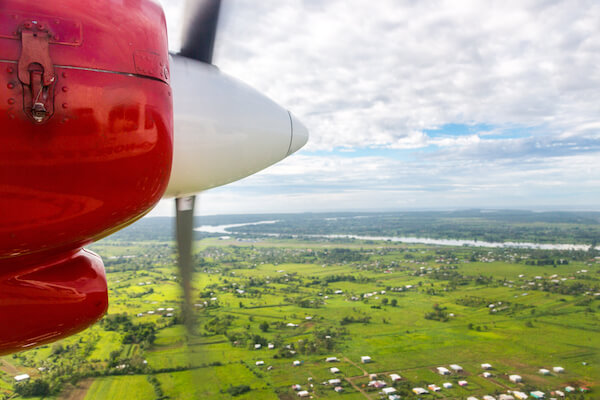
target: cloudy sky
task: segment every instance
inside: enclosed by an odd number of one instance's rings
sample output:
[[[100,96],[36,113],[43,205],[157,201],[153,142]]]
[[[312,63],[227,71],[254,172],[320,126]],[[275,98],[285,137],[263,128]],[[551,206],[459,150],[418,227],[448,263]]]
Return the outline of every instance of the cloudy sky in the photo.
[[[600,1],[522,1],[280,0],[224,0],[214,59],[221,70],[250,84],[299,116],[311,131],[310,141],[304,149],[275,166],[239,182],[201,194],[201,214],[362,210],[452,209],[463,208],[600,209]],[[183,0],[161,0],[167,14],[172,51],[178,49]],[[172,215],[172,202],[162,202],[151,215]]]

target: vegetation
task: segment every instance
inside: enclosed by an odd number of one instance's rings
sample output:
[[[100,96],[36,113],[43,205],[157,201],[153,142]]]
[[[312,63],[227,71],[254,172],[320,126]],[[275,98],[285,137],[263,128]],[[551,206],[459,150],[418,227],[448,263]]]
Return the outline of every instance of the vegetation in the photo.
[[[463,398],[519,390],[553,391],[568,386],[591,389],[569,398],[596,398],[600,389],[600,282],[600,255],[595,251],[542,250],[507,248],[446,247],[336,238],[259,238],[245,235],[230,239],[206,238],[197,242],[195,296],[198,323],[196,335],[188,335],[180,322],[180,293],[172,241],[163,238],[163,232],[144,231],[100,242],[92,247],[104,257],[111,302],[108,314],[92,328],[59,342],[0,358],[0,398],[65,398],[80,389],[87,399],[194,399],[287,399],[296,398],[292,385],[299,385],[319,398],[378,399],[380,390],[370,387],[368,374],[375,373],[405,399],[417,399],[411,388],[450,381],[455,387],[428,395],[432,398]],[[343,231],[351,222],[355,228],[367,226],[366,218],[347,218],[323,221],[322,216],[311,215],[308,219],[319,218],[328,230]],[[466,372],[442,378],[434,368],[459,362]],[[340,395],[322,382],[338,377],[345,392]],[[565,373],[540,376],[538,368],[565,367]],[[481,364],[487,361],[493,365],[493,379],[481,377]],[[507,375],[516,373],[524,377],[524,384],[511,384]],[[29,373],[31,380],[14,384],[16,373]],[[590,218],[579,224],[580,230],[595,227]],[[543,224],[567,224],[567,215]],[[391,383],[390,372],[400,374],[403,380]],[[465,389],[455,383],[464,377],[470,383]],[[372,363],[361,364],[361,356],[370,355]],[[325,363],[325,357],[337,357],[337,363]],[[505,215],[502,223],[519,224]],[[341,371],[333,375],[329,370],[333,365]],[[388,223],[379,234],[393,228]],[[567,242],[568,235],[555,241]]]

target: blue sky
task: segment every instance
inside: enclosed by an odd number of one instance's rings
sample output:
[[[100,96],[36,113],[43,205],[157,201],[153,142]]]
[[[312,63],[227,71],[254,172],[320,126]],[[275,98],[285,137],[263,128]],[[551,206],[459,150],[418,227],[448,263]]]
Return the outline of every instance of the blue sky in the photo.
[[[281,163],[244,180],[201,194],[200,209],[203,214],[359,210],[451,209],[459,208],[600,209],[600,28],[600,3],[593,1],[467,1],[327,0],[226,0],[223,7],[214,60],[221,70],[250,84],[299,116],[311,130],[310,144]],[[163,0],[169,26],[170,48],[177,50],[182,9],[181,0]],[[173,206],[165,200],[151,215],[171,215]]]

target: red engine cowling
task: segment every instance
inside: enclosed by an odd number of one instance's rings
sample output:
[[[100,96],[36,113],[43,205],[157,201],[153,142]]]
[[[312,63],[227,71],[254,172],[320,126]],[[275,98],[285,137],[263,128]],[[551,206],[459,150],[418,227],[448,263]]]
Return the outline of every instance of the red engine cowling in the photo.
[[[94,293],[103,290],[106,299],[106,284],[101,259],[78,252],[80,248],[139,219],[160,200],[168,182],[172,160],[172,99],[169,85],[168,47],[165,20],[161,7],[150,0],[58,0],[52,2],[32,2],[28,0],[2,0],[0,4],[0,328],[6,325],[9,314],[18,319],[9,321],[13,333],[10,344],[0,329],[0,354],[21,346],[49,341],[77,331],[101,317],[107,306],[71,308],[84,314],[70,322],[63,320],[56,327],[48,319],[38,320],[48,327],[46,335],[38,330],[34,339],[24,327],[35,307],[43,307],[45,300],[67,293],[69,289],[99,301]],[[39,296],[34,308],[28,308],[14,298],[36,292],[31,290],[31,279],[22,279],[24,271],[38,271],[35,280],[38,290],[46,278],[49,287],[61,287]],[[52,280],[61,265],[85,271],[76,280],[65,279],[62,285]],[[65,306],[59,301],[47,300],[48,307],[57,307],[57,311]],[[7,307],[23,307],[24,313],[7,312]],[[85,280],[96,280],[98,284],[82,284]]]
[[[79,332],[95,322],[106,312],[108,304],[106,280],[102,261],[99,256],[86,250],[81,250],[66,257],[62,256],[54,260],[50,259],[45,263],[22,269],[16,273],[5,273],[0,275],[0,317],[2,321],[0,325],[0,355],[23,350]]]

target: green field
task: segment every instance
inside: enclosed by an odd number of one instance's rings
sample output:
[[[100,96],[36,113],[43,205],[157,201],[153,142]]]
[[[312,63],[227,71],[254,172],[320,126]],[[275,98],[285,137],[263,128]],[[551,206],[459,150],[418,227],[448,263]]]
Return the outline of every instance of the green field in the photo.
[[[14,392],[13,375],[25,372],[50,384],[58,392],[44,398],[65,398],[73,393],[76,382],[91,378],[82,399],[231,399],[297,399],[293,385],[298,384],[316,399],[380,399],[380,390],[369,386],[369,374],[375,374],[389,386],[394,385],[403,398],[416,398],[411,388],[451,382],[454,387],[424,396],[433,399],[465,399],[469,396],[496,395],[510,390],[550,392],[571,385],[578,391],[566,398],[599,398],[600,388],[600,295],[600,264],[594,252],[548,252],[527,250],[458,248],[352,241],[347,243],[320,241],[274,240],[246,241],[206,239],[197,244],[196,304],[199,334],[189,338],[179,320],[179,290],[171,242],[106,241],[92,246],[105,259],[111,304],[106,318],[85,332],[57,343],[2,358],[0,396],[11,397]],[[458,363],[464,371],[441,377],[435,368]],[[343,391],[340,395],[326,381],[339,377]],[[491,377],[484,378],[481,363],[492,363]],[[148,329],[127,339],[133,325]],[[507,380],[510,374],[522,375],[523,382],[516,384]],[[402,381],[392,383],[390,373],[402,375]],[[373,362],[361,364],[361,356],[370,356]],[[540,375],[539,368],[550,369],[550,375]],[[463,379],[469,382],[464,388],[456,384]],[[339,362],[324,362],[333,355]],[[589,393],[578,392],[583,386],[590,389]],[[564,374],[551,370],[560,365]],[[333,374],[331,366],[341,371]]]

